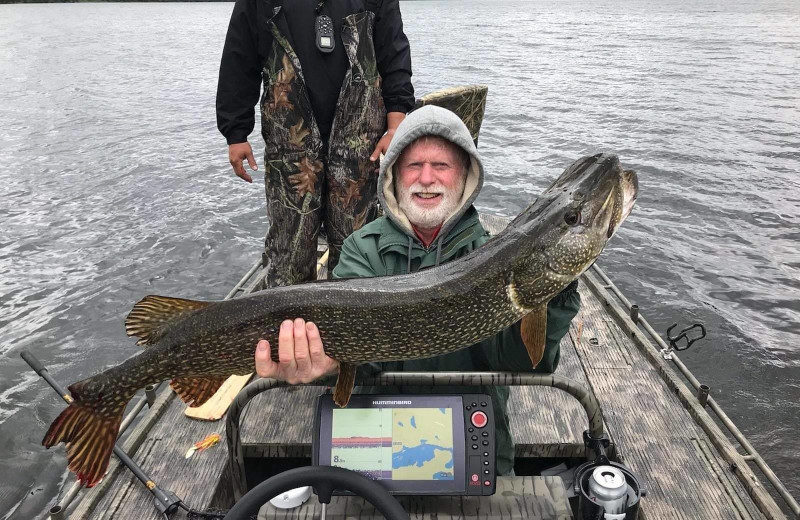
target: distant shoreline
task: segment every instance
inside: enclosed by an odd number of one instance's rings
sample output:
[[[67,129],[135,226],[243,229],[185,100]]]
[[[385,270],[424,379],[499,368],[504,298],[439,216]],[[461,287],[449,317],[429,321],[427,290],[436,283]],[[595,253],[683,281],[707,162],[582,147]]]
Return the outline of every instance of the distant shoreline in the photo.
[[[145,3],[156,3],[177,2],[184,3],[207,2],[233,2],[236,0],[0,0],[0,4],[33,4],[56,3],[130,3],[134,2]],[[404,1],[414,1],[412,0],[401,0]]]
[[[141,3],[159,3],[176,2],[185,3],[208,2],[233,2],[236,0],[0,0],[0,4],[33,4],[56,3],[130,3],[134,2]],[[403,1],[416,1],[414,0],[400,0]]]
[[[125,3],[140,2],[155,3],[178,2],[191,3],[198,2],[232,2],[236,0],[0,0],[0,4],[33,4],[56,3]]]

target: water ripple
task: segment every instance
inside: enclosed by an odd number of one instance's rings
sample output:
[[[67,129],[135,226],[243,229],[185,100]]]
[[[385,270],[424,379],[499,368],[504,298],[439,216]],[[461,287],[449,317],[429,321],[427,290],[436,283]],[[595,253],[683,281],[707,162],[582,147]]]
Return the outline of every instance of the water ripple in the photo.
[[[706,323],[710,339],[685,354],[685,361],[702,380],[712,385],[720,401],[794,493],[800,496],[800,479],[788,454],[800,451],[796,435],[800,404],[800,231],[800,7],[790,0],[697,3],[678,0],[492,2],[430,2],[403,2],[404,24],[412,44],[415,88],[419,94],[457,84],[488,83],[490,92],[479,146],[489,175],[478,208],[511,217],[523,209],[577,156],[610,151],[640,174],[641,197],[637,208],[600,262],[660,332],[676,321]],[[231,8],[230,3],[160,4],[0,5],[0,191],[0,335],[0,438],[0,472],[17,474],[17,483],[0,485],[0,509],[19,519],[39,516],[62,481],[63,453],[44,454],[37,439],[62,405],[19,359],[21,349],[34,350],[59,381],[69,383],[116,364],[140,350],[124,334],[122,321],[134,302],[150,292],[196,298],[221,298],[257,256],[266,227],[260,173],[249,186],[230,174],[223,141],[214,128],[214,98],[219,58]]]

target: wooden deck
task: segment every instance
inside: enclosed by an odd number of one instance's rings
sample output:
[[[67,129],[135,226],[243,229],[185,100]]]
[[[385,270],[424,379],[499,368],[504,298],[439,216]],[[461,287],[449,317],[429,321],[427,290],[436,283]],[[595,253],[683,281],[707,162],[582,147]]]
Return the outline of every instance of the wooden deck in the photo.
[[[639,334],[632,334],[614,304],[597,276],[589,272],[581,278],[582,309],[561,345],[562,357],[557,373],[583,383],[595,393],[603,410],[606,428],[618,456],[639,477],[648,494],[642,501],[640,519],[742,519],[785,518],[752,473],[743,458],[735,468],[720,454],[720,450],[734,450],[695,401],[668,366],[659,357],[654,346]],[[211,507],[228,509],[231,499],[229,477],[225,474],[227,449],[224,443],[186,459],[183,454],[193,443],[216,431],[224,437],[224,421],[202,422],[184,417],[184,405],[167,390],[161,393],[151,412],[125,440],[124,447],[162,489],[170,490],[196,509]],[[584,453],[582,433],[587,427],[586,415],[576,400],[558,390],[541,387],[512,387],[509,411],[518,457],[581,457]],[[310,452],[313,399],[323,390],[318,387],[297,387],[266,391],[249,404],[241,423],[245,457],[274,456],[309,457]],[[158,519],[151,496],[136,479],[114,460],[108,476],[70,513],[69,519]],[[464,506],[449,506],[448,513],[438,518],[469,517]],[[741,475],[769,515],[762,514],[740,479]],[[369,509],[365,509],[351,517],[370,518]],[[430,518],[416,506],[414,518]],[[182,512],[172,518],[186,518]]]

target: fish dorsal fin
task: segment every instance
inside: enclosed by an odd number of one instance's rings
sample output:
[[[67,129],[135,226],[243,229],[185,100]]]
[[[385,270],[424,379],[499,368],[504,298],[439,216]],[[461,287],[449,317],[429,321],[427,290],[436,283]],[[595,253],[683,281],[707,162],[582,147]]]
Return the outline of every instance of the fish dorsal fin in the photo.
[[[156,343],[163,333],[165,326],[174,321],[200,309],[207,307],[212,302],[208,302],[153,295],[149,295],[134,305],[125,322],[127,336],[135,336],[140,338],[137,344],[147,346]]]

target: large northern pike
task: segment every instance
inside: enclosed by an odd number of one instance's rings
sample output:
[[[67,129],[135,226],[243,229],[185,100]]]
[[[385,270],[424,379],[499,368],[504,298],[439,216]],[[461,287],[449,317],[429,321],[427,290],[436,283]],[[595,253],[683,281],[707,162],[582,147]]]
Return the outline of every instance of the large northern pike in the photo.
[[[261,337],[270,341],[272,358],[277,361],[278,331],[283,320],[301,317],[318,325],[326,354],[339,361],[340,369],[334,394],[337,404],[346,405],[352,390],[357,365],[366,362],[404,360],[441,355],[475,344],[522,319],[522,335],[534,365],[541,359],[544,344],[547,302],[591,265],[632,208],[638,191],[636,173],[623,170],[615,155],[598,155],[577,160],[529,207],[496,236],[471,254],[435,268],[408,275],[316,282],[270,289],[232,300],[205,302],[149,295],[135,305],[125,322],[128,335],[137,336],[147,350],[124,363],[68,387],[74,401],[51,425],[42,443],[47,447],[66,441],[69,466],[89,488],[98,482],[105,473],[126,404],[144,386],[167,379],[185,401],[198,405],[209,399],[229,375],[253,372],[255,345]]]

